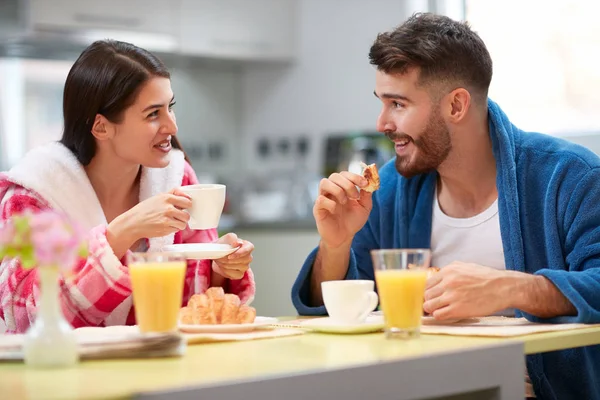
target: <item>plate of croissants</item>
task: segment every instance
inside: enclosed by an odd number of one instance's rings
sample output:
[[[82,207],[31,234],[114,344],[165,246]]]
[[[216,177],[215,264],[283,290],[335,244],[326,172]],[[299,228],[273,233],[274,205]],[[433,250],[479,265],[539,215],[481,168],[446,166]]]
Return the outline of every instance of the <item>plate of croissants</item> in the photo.
[[[180,331],[188,333],[239,333],[250,332],[259,327],[263,327],[277,322],[277,318],[259,317],[256,316],[256,310],[252,307],[241,303],[240,298],[234,294],[225,294],[222,287],[211,287],[204,293],[191,296],[186,306],[181,308],[179,316],[179,327]]]

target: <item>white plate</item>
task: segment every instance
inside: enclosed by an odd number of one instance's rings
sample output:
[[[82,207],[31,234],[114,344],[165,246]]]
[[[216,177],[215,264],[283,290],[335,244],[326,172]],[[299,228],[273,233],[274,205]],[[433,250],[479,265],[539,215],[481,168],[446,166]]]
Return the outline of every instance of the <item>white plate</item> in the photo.
[[[423,316],[421,321],[423,325],[444,325],[453,324],[459,322],[464,322],[472,320],[470,319],[457,319],[437,320],[431,316]],[[383,316],[383,315],[382,311],[375,311],[371,313],[371,315],[376,316]]]
[[[227,244],[205,243],[186,243],[184,244],[178,244],[168,245],[163,247],[163,252],[183,254],[187,259],[195,259],[199,260],[204,259],[219,259],[228,255],[236,251],[239,247],[233,247]]]
[[[186,333],[243,333],[250,332],[259,327],[267,326],[279,322],[276,318],[258,316],[255,318],[255,322],[250,324],[226,324],[204,325],[196,324],[198,325],[189,325],[179,324],[179,330]]]
[[[431,316],[423,316],[422,319],[422,324],[425,325],[449,325],[459,323],[470,323],[478,321],[478,319],[474,318],[458,319],[454,319],[438,320]]]
[[[311,319],[303,321],[299,324],[301,328],[308,329],[314,331],[325,333],[356,334],[382,331],[384,327],[384,322],[382,316],[368,316],[365,322],[357,324],[341,324],[333,321],[328,317]]]

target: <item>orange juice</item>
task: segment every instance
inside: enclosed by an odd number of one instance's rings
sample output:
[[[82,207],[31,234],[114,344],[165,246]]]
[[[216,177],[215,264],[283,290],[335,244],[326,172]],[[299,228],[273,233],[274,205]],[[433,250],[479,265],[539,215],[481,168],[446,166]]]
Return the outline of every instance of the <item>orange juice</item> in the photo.
[[[183,287],[186,265],[186,261],[168,261],[166,262],[134,262],[129,265],[129,271],[132,284],[134,305],[137,323],[141,332],[166,332],[176,330],[179,311],[182,303]]]
[[[427,274],[425,270],[377,270],[375,274],[378,292],[386,326],[389,329],[393,328],[400,329],[410,329],[419,328],[421,323],[423,300]]]

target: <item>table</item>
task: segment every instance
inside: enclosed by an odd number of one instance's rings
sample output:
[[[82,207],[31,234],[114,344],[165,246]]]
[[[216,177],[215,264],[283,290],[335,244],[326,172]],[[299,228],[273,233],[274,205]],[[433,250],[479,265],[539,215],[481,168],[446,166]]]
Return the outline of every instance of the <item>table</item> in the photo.
[[[189,346],[183,358],[139,360],[116,360],[85,362],[71,370],[31,370],[20,364],[0,364],[0,397],[10,399],[138,398],[143,399],[241,399],[266,398],[307,399],[334,398],[365,399],[367,393],[377,399],[449,398],[457,399],[515,399],[523,396],[524,354],[528,354],[596,344],[600,344],[600,326],[577,330],[537,334],[515,338],[495,338],[424,335],[419,340],[407,341],[386,340],[382,333],[349,336],[314,334],[255,341],[206,344]]]

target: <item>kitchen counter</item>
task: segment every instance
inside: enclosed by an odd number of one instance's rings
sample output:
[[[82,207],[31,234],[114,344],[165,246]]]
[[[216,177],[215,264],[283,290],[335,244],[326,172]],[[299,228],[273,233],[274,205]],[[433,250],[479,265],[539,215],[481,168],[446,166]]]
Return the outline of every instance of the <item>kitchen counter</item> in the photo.
[[[183,400],[199,398],[237,400],[284,398],[290,400],[343,398],[349,400],[363,400],[369,398],[381,400],[438,399],[444,398],[513,400],[523,398],[524,388],[525,355],[535,353],[600,344],[600,327],[596,327],[507,338],[425,335],[410,341],[385,339],[383,333],[359,335],[306,334],[292,337],[248,341],[190,345],[182,358],[90,361],[68,369],[35,370],[20,363],[0,363],[0,391],[2,398],[13,399],[163,399]]]
[[[523,344],[496,340],[435,336],[427,336],[411,341],[387,341],[382,334],[356,335],[332,335],[307,334],[295,337],[224,343],[189,345],[186,354],[180,358],[90,361],[69,369],[37,370],[21,364],[0,364],[0,394],[6,399],[131,399],[221,399],[236,400],[285,398],[289,400],[298,400],[307,398],[361,400],[369,398],[384,400],[428,399],[463,393],[473,393],[463,399],[492,398],[502,400],[513,400],[522,397],[524,364]],[[488,391],[494,392],[498,397],[481,397]]]

